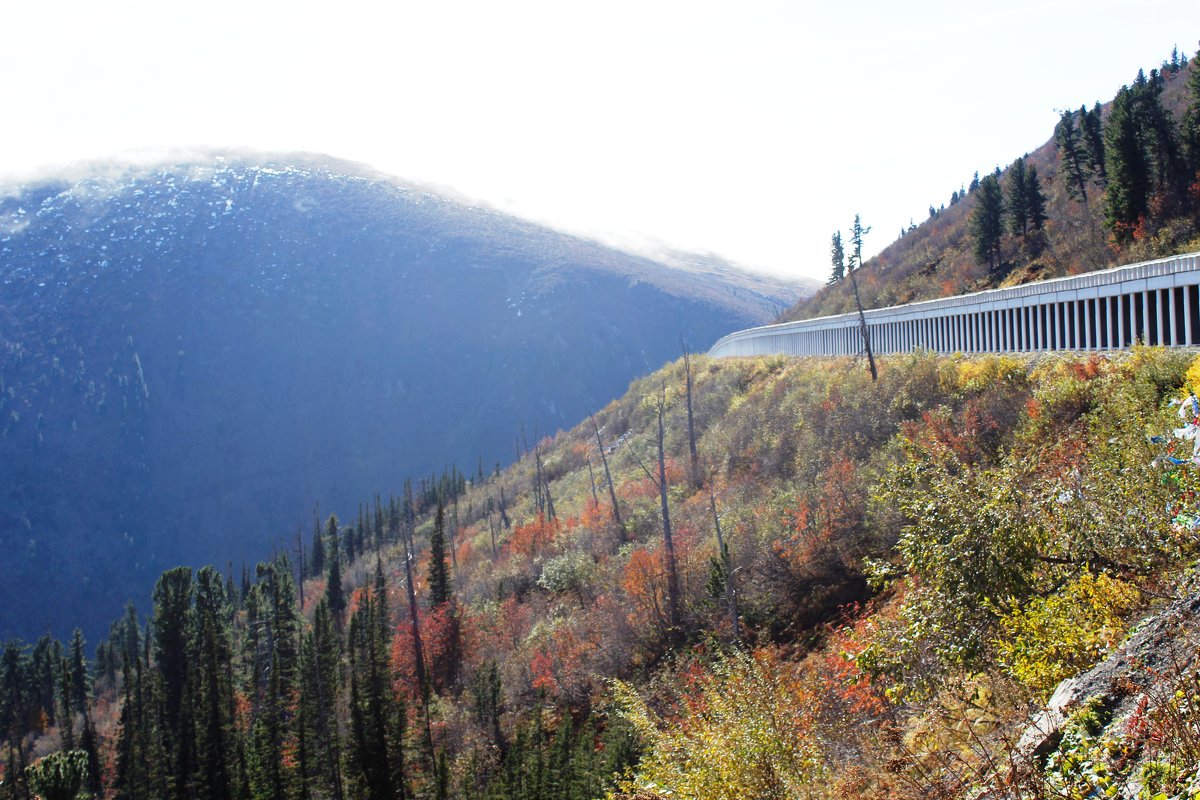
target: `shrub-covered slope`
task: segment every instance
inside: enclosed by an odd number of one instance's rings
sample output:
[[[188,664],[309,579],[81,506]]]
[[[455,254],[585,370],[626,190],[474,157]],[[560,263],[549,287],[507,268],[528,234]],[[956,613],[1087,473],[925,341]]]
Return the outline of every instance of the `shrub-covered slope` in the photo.
[[[483,479],[417,484],[314,530],[300,557],[261,564],[255,574],[168,572],[156,588],[153,625],[119,622],[95,659],[89,714],[63,715],[84,694],[48,639],[32,649],[8,647],[4,679],[28,687],[8,715],[10,769],[99,730],[94,762],[107,790],[123,797],[184,796],[171,786],[220,786],[229,797],[408,796],[584,798],[615,791],[638,797],[968,796],[978,786],[1035,798],[1040,787],[1091,780],[1079,761],[1082,733],[1019,759],[1015,749],[1026,720],[1058,683],[1106,655],[1139,613],[1186,589],[1187,566],[1194,557],[1195,465],[1163,466],[1168,452],[1186,462],[1192,446],[1163,434],[1181,423],[1169,401],[1189,377],[1190,353],[1143,349],[1122,356],[943,358],[922,354],[884,359],[877,384],[853,361],[770,358],[690,362],[696,461],[689,448],[687,366],[681,361],[634,383],[629,392],[572,430],[536,443],[513,467]],[[1191,706],[1160,710],[1146,702],[1146,720],[1183,721],[1131,742],[1141,755],[1104,769],[1142,772],[1188,742]],[[1154,778],[1169,789],[1191,773]]]

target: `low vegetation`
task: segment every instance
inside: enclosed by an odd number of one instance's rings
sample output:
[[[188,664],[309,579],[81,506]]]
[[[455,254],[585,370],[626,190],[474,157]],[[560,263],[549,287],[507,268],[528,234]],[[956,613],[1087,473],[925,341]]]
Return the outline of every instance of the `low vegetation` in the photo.
[[[1110,653],[1139,615],[1184,591],[1196,545],[1189,521],[1199,480],[1194,466],[1160,467],[1167,445],[1148,440],[1180,424],[1169,403],[1196,374],[1189,353],[1145,348],[1121,356],[939,357],[923,353],[881,360],[878,383],[851,359],[688,359],[644,378],[588,422],[529,447],[511,468],[467,476],[454,469],[316,526],[309,545],[238,575],[179,568],[161,576],[148,622],[130,608],[88,660],[82,642],[7,643],[0,663],[1,798],[28,800],[48,771],[65,764],[95,796],[126,798],[470,798],[963,796],[986,785],[1008,797],[1056,796],[1045,787],[1083,785],[1090,749],[1125,746],[1092,738],[1085,720],[1054,751],[1018,762],[1016,743],[1025,722],[1058,683]],[[1195,779],[1195,764],[1168,737],[1194,747],[1195,688],[1181,672],[1178,692],[1146,705],[1144,728],[1158,731],[1123,765],[1172,797]]]

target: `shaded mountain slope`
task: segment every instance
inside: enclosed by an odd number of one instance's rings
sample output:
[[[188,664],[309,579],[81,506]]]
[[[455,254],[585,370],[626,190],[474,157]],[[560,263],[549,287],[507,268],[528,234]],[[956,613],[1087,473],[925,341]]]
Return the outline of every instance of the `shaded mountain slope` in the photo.
[[[681,338],[698,350],[730,330],[768,320],[795,296],[793,287],[739,273],[675,269],[365,172],[356,166],[311,159],[240,159],[215,156],[181,166],[94,170],[84,177],[12,187],[0,197],[0,457],[5,465],[0,510],[0,606],[6,609],[2,634],[32,634],[67,621],[95,628],[129,596],[142,597],[154,574],[177,562],[255,558],[311,521],[313,505],[342,510],[366,488],[393,486],[405,476],[439,472],[453,462],[469,474],[512,457],[514,436],[550,432],[615,397],[634,378],[677,354]]]

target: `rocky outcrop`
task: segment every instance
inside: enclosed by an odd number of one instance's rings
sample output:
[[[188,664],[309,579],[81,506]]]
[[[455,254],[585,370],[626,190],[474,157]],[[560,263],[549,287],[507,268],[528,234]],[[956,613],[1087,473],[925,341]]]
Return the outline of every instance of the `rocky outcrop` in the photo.
[[[1121,776],[1118,796],[1134,798],[1142,788],[1138,769],[1142,761],[1158,756],[1168,747],[1165,717],[1179,717],[1176,693],[1185,682],[1194,682],[1200,670],[1200,589],[1179,598],[1144,619],[1120,647],[1087,672],[1060,683],[1045,707],[1027,725],[1016,748],[1017,761],[1040,770],[1048,755],[1058,749],[1071,714],[1083,709],[1092,709],[1102,726],[1091,737],[1121,744],[1111,749],[1110,773]]]

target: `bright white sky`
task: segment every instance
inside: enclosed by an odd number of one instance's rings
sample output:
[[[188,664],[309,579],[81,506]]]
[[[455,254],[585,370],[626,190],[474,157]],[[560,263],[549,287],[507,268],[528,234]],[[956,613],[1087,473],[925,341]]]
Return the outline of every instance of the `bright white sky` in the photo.
[[[1200,2],[1085,0],[768,2],[507,0],[458,1],[136,0],[7,0],[0,13],[0,177],[23,176],[51,166],[143,148],[230,147],[326,153],[408,179],[446,187],[522,216],[629,244],[659,243],[714,253],[772,273],[822,278],[828,273],[828,237],[862,213],[872,253],[971,178],[1042,144],[1052,132],[1057,109],[1108,99],[1142,67],[1158,66],[1175,45],[1191,57],[1200,39]]]

